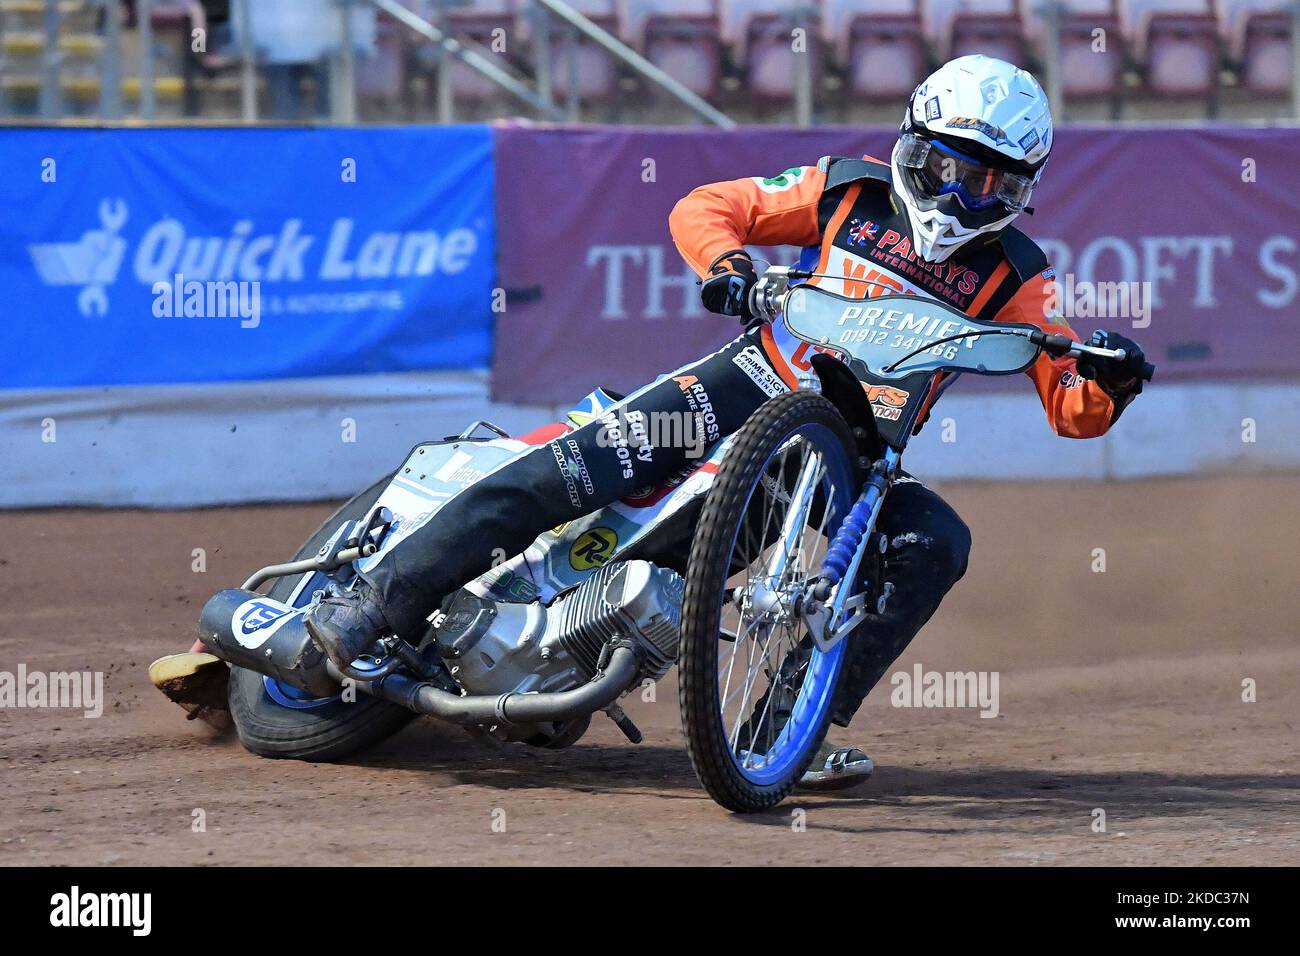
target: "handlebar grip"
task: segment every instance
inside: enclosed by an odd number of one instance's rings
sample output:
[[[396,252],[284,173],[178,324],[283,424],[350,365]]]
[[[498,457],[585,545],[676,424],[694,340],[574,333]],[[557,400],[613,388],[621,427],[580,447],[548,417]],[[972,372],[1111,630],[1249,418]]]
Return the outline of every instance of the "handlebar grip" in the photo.
[[[1075,344],[1073,340],[1066,336],[1058,334],[1048,334],[1038,329],[1030,333],[1029,338],[1032,343],[1039,346],[1051,357],[1058,358],[1069,353],[1071,349]]]

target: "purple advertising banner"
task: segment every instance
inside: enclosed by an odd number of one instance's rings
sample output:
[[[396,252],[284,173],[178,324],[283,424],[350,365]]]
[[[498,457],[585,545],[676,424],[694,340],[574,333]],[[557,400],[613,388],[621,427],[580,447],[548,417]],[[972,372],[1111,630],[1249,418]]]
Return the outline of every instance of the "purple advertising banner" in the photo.
[[[500,282],[507,306],[497,316],[492,392],[497,400],[560,403],[576,399],[597,384],[628,391],[715,348],[740,331],[737,322],[702,310],[694,275],[680,258],[667,231],[667,217],[675,202],[699,184],[748,176],[769,176],[827,155],[889,155],[896,133],[890,129],[823,128],[808,130],[753,128],[736,131],[505,126],[498,127],[496,160]],[[1300,372],[1300,350],[1295,346],[1300,294],[1300,129],[1075,127],[1060,131],[1031,216],[1021,216],[1016,225],[1042,244],[1058,274],[1058,309],[1082,337],[1097,328],[1113,328],[1143,343],[1162,380],[1288,376]],[[794,260],[795,249],[755,250],[783,264]]]

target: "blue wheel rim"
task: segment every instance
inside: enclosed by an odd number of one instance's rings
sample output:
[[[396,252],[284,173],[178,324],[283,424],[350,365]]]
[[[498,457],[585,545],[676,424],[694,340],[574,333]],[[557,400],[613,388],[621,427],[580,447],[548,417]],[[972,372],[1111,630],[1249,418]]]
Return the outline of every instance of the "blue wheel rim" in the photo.
[[[297,710],[312,709],[325,706],[341,700],[341,693],[325,697],[312,697],[307,691],[281,682],[268,676],[263,676],[264,689],[268,697],[279,706]],[[359,659],[351,664],[355,670],[362,671],[375,669],[375,665],[367,660]]]
[[[266,695],[274,703],[285,708],[297,710],[305,710],[323,707],[342,700],[341,692],[325,697],[313,697],[306,691],[264,675],[263,684]],[[299,595],[294,603],[294,607],[302,607],[309,603],[317,585],[323,587],[328,578],[318,572],[312,573],[322,579],[318,582],[314,579],[299,591]],[[353,668],[359,671],[373,670],[375,665],[368,661],[359,659],[352,664]]]
[[[780,733],[762,755],[729,746],[728,751],[738,771],[750,783],[757,786],[779,784],[799,770],[810,749],[818,743],[817,732],[827,712],[832,706],[847,642],[842,640],[827,651],[813,648],[790,715]],[[848,511],[852,503],[852,467],[847,453],[833,430],[820,424],[805,424],[795,428],[776,443],[776,448],[758,471],[746,500],[747,512],[761,477],[791,439],[801,435],[821,454],[826,473],[823,482],[829,481],[833,489],[833,516],[826,528],[827,539],[833,536],[839,521]],[[719,719],[726,735],[725,700],[719,699]],[[741,525],[739,521],[730,551],[734,555]]]

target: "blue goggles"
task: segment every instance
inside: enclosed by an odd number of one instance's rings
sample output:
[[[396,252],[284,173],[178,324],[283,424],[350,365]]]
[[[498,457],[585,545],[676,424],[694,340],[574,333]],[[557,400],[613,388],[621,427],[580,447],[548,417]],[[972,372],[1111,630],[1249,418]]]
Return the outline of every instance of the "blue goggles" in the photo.
[[[932,198],[954,194],[964,207],[973,211],[985,210],[1000,203],[1016,213],[1022,211],[1028,203],[1034,184],[1032,178],[994,167],[938,141],[928,140],[913,133],[905,133],[900,139],[898,164],[914,172],[919,186]]]

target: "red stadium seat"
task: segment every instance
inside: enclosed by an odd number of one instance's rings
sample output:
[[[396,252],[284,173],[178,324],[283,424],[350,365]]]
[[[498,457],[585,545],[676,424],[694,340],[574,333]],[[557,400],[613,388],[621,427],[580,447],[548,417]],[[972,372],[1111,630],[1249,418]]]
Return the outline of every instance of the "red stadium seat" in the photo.
[[[794,98],[796,63],[792,45],[792,21],[785,16],[758,16],[751,19],[746,36],[746,54],[745,71],[748,93],[757,99],[773,102],[788,102]],[[811,56],[813,90],[820,84],[821,70],[820,45],[817,41],[817,32],[809,26],[807,36],[808,50],[806,55]]]
[[[1161,96],[1200,97],[1209,95],[1216,87],[1221,48],[1215,20],[1212,15],[1186,15],[1166,14],[1152,17],[1147,27],[1145,45],[1146,86],[1154,93]]]
[[[717,17],[661,17],[655,16],[646,21],[642,54],[648,59],[694,92],[705,98],[716,96],[721,76],[723,51]]]
[[[1060,28],[1060,48],[1063,96],[1068,100],[1115,98],[1122,92],[1126,54],[1124,32],[1119,14],[1112,0],[1074,0],[1068,3]],[[1104,41],[1103,49],[1097,49],[1099,39]]]
[[[745,93],[754,100],[769,104],[787,104],[794,99],[796,82],[796,55],[810,56],[814,92],[820,86],[822,63],[819,22],[820,6],[807,0],[721,0],[723,38],[732,42],[735,63],[745,77]],[[792,43],[793,31],[798,24],[805,29],[806,54],[795,54]]]
[[[1085,100],[1108,99],[1117,102],[1122,90],[1127,51],[1124,31],[1117,6],[1117,0],[1058,0],[1061,6],[1060,43],[1062,93],[1067,100]],[[1045,69],[1050,25],[1043,0],[1020,0],[1020,11],[1032,49],[1037,50]],[[1095,49],[1101,40],[1102,49]]]
[[[704,98],[716,97],[721,77],[723,57],[720,18],[715,0],[625,0],[623,29],[625,41],[652,62]]]
[[[929,71],[930,58],[917,0],[879,0],[865,13],[857,0],[827,0],[823,13],[823,38],[845,76],[845,93],[855,100],[896,101],[906,97]]]
[[[519,52],[512,49],[511,44],[515,42],[514,27],[517,10],[516,0],[475,0],[463,6],[447,5],[447,27],[454,36],[490,48],[495,36],[505,36],[507,44],[505,58],[514,63]],[[453,93],[456,98],[472,101],[490,100],[501,95],[501,88],[484,76],[457,60],[451,67],[451,80]],[[503,30],[505,34],[494,34],[498,30]]]
[[[618,81],[618,67],[614,58],[601,47],[572,30],[567,24],[552,16],[550,20],[551,52],[552,67],[551,74],[552,89],[556,99],[562,101],[568,97],[571,72],[576,78],[576,94],[579,101],[586,102],[614,97]],[[621,4],[616,0],[566,0],[569,6],[606,31],[617,36],[623,35]]]
[[[1294,63],[1293,44],[1294,16],[1289,13],[1253,13],[1245,20],[1243,52],[1241,61],[1243,81],[1248,90],[1258,95],[1285,96],[1291,94]]]
[[[968,54],[980,53],[1007,60],[1023,67],[1029,64],[1029,49],[1025,27],[1016,0],[924,0],[922,17],[926,32],[931,38],[938,59],[945,60]]]
[[[1238,69],[1242,84],[1253,95],[1266,97],[1286,96],[1291,92],[1293,63],[1292,42],[1294,17],[1287,0],[1223,0],[1220,9],[1221,28],[1226,40],[1229,59]]]
[[[947,39],[948,58],[977,53],[996,57],[1029,69],[1030,59],[1024,24],[1018,13],[1004,14],[965,13],[954,16]]]
[[[855,97],[877,100],[894,100],[907,96],[929,72],[930,60],[919,17],[866,15],[855,18],[851,23],[847,40],[846,69],[848,91]]]
[[[407,28],[386,15],[380,14],[376,19],[374,56],[359,58],[356,65],[356,91],[361,96],[394,103],[402,100],[406,87],[407,44],[409,32]]]
[[[1132,36],[1135,59],[1143,70],[1146,89],[1150,94],[1164,98],[1213,98],[1217,88],[1222,46],[1217,19],[1208,0],[1125,0],[1125,19]]]

